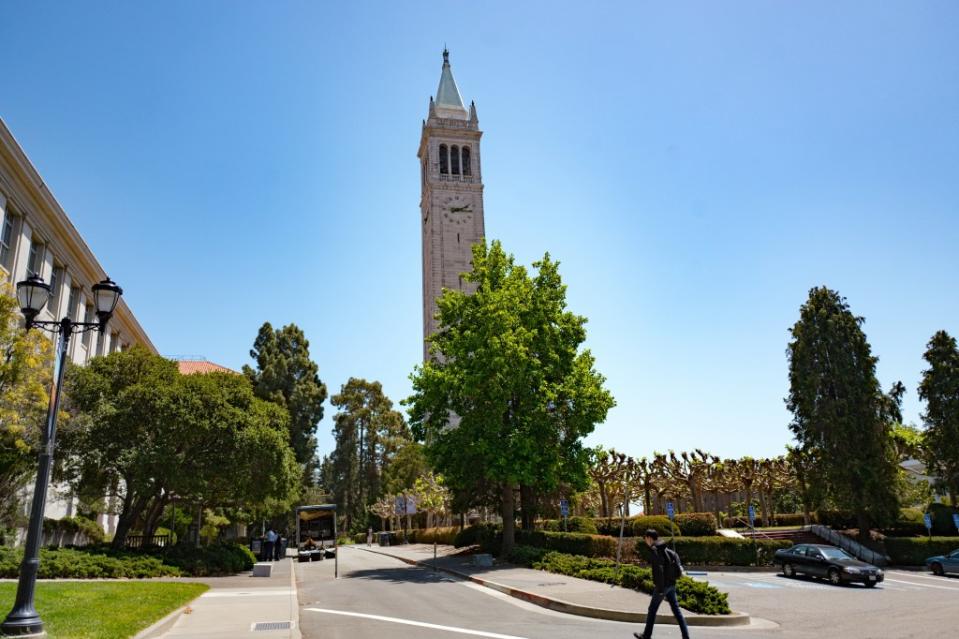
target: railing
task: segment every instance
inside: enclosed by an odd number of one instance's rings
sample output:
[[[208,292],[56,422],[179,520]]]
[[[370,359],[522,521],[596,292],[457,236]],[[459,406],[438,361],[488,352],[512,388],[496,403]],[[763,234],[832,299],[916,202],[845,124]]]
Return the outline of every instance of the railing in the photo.
[[[817,525],[803,526],[803,530],[807,530],[834,545],[846,551],[861,560],[877,566],[887,566],[890,562],[889,557],[871,549],[823,525],[815,524]]]
[[[170,535],[155,535],[148,537],[141,535],[128,535],[126,539],[126,547],[132,549],[153,546],[164,547],[170,545],[172,540]]]
[[[756,528],[750,525],[748,521],[743,519],[740,517],[734,517],[734,523],[741,522],[747,528],[749,533],[748,538],[754,538],[758,536],[763,537],[768,540],[775,540],[763,531],[754,529]],[[736,529],[735,525],[733,528]]]

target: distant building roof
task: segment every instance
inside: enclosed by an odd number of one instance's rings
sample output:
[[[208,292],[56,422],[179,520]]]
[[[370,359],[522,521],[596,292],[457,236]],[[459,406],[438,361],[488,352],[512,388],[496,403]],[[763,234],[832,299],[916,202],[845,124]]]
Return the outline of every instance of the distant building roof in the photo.
[[[238,374],[238,372],[223,366],[204,360],[178,360],[179,372],[184,375],[220,372]]]
[[[435,105],[438,117],[457,119],[467,119],[468,115],[456,83],[453,77],[449,61],[449,51],[444,49],[443,56],[444,60],[441,73],[441,77],[436,96]]]

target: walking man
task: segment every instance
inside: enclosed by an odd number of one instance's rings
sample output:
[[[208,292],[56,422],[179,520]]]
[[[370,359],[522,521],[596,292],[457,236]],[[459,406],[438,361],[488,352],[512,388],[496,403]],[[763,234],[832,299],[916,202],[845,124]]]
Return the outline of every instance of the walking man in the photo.
[[[370,547],[372,546],[373,535],[373,531],[372,527],[368,527],[367,536],[367,546]]]
[[[651,639],[656,616],[659,606],[665,597],[680,627],[682,639],[689,639],[688,628],[678,603],[676,591],[676,583],[682,572],[682,566],[678,555],[664,544],[658,540],[658,531],[649,528],[644,534],[644,539],[651,552],[651,565],[654,583],[654,589],[648,611],[646,624],[643,634],[633,633],[637,639]]]

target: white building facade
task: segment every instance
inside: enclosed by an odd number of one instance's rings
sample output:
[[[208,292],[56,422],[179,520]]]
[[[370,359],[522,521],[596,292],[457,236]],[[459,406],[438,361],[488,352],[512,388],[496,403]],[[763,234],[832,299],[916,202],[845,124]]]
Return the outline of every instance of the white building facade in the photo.
[[[47,307],[38,315],[37,320],[56,321],[68,315],[75,321],[96,321],[91,286],[105,278],[107,274],[68,217],[4,122],[0,118],[0,282],[13,285],[36,273],[52,286],[52,295]],[[95,356],[125,350],[134,345],[140,345],[155,353],[156,349],[122,298],[105,332],[86,332],[71,339],[69,356],[73,364],[82,365]],[[75,503],[64,487],[50,486],[46,517],[57,518],[74,515]],[[104,516],[99,522],[109,531],[111,522]],[[114,278],[123,286],[122,274]]]

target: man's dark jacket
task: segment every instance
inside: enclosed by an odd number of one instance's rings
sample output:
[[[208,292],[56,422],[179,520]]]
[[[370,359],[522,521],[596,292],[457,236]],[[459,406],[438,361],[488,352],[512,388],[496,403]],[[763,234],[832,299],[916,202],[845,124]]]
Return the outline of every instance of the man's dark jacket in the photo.
[[[666,587],[675,586],[678,576],[678,572],[667,555],[668,548],[664,541],[658,541],[650,548],[651,552],[651,558],[650,562],[651,566],[655,589],[660,592],[664,591]]]

